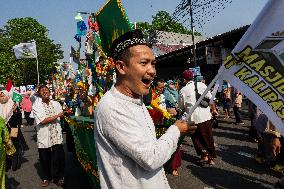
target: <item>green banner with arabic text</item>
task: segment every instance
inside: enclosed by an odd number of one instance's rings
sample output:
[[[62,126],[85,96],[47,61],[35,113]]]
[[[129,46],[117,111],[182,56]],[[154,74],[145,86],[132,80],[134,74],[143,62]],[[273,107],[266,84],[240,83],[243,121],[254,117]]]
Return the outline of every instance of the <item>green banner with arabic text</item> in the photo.
[[[102,48],[102,49],[108,56],[111,46],[112,42],[117,38],[126,32],[127,32],[133,29],[133,28],[129,21],[125,11],[121,4],[120,0],[109,0],[101,9],[96,15],[96,17],[99,27],[100,36]]]

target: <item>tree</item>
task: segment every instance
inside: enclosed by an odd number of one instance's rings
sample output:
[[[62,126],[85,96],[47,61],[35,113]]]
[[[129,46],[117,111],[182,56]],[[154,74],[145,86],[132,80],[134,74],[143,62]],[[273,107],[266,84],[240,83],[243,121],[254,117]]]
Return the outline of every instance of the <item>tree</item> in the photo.
[[[156,31],[162,31],[179,33],[184,34],[191,34],[192,32],[185,27],[180,23],[176,22],[170,15],[168,12],[164,11],[159,11],[156,15],[152,16],[153,19],[151,24],[150,24],[146,22],[138,22],[137,24],[137,28],[142,30],[145,35],[148,36],[152,33]],[[199,35],[200,36],[201,34],[197,32],[195,32],[195,35]]]
[[[22,42],[28,42],[32,40],[36,41],[39,65],[40,81],[42,82],[46,79],[51,77],[52,73],[57,61],[63,58],[63,52],[60,44],[54,44],[54,41],[48,38],[48,29],[39,23],[33,18],[28,17],[26,18],[16,18],[9,20],[2,30],[0,28],[0,83],[4,84],[7,80],[8,77],[12,79],[16,85],[22,84],[33,84],[37,83],[36,59],[26,59],[16,60],[12,51],[12,47]]]

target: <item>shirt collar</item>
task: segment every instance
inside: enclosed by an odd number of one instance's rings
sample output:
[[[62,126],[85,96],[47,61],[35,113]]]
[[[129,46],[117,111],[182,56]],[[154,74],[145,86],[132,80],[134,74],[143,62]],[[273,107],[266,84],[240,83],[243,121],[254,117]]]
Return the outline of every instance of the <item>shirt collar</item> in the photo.
[[[138,105],[142,105],[143,104],[142,97],[137,99],[127,96],[118,91],[113,85],[112,88],[110,90],[114,96],[120,99],[128,101]]]

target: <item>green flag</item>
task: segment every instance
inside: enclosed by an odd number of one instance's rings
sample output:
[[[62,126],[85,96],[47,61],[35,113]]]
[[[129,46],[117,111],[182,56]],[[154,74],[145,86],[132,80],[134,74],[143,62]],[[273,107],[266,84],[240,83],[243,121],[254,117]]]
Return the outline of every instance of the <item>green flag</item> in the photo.
[[[12,100],[15,102],[22,102],[22,95],[20,93],[14,92],[13,93]]]
[[[100,10],[96,15],[97,23],[98,21],[100,35],[102,50],[107,54],[109,54],[109,52],[112,42],[117,38],[126,32],[127,32],[133,29],[133,28],[129,21],[125,11],[122,6],[120,0],[109,0]]]

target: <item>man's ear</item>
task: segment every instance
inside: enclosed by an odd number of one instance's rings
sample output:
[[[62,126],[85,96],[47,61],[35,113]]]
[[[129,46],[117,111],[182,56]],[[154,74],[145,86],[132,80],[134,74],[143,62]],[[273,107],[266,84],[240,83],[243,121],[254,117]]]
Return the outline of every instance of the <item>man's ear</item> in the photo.
[[[126,72],[125,71],[126,66],[124,61],[122,61],[118,60],[117,62],[116,60],[115,66],[118,73],[122,75],[125,75]]]

